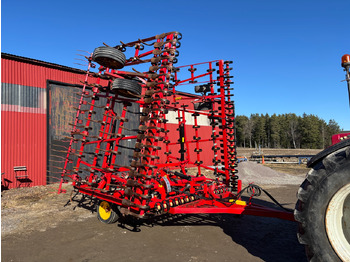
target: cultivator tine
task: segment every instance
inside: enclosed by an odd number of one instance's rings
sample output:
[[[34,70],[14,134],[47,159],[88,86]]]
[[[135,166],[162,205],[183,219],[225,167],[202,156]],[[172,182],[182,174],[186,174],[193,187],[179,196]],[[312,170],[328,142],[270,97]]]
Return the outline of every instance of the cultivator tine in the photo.
[[[47,170],[45,171],[51,174],[57,174],[61,175],[62,173],[62,171],[57,171]],[[67,176],[69,175],[64,175]],[[63,171],[65,171],[64,169]]]
[[[89,135],[85,136],[93,139],[101,140],[103,138],[100,136]]]
[[[140,168],[140,167],[143,168],[148,168],[155,169],[158,167],[155,165],[145,163],[141,163],[134,160],[133,160],[130,165],[131,167]]]
[[[140,149],[147,148],[151,148],[155,150],[161,150],[161,147],[157,146],[155,146],[147,144],[143,144],[139,142],[138,141],[135,145],[135,148]]]
[[[67,146],[56,144],[52,144],[51,147],[54,148],[59,148],[67,150],[70,148]]]
[[[67,153],[67,150],[63,150],[51,149],[51,151],[62,153]]]
[[[84,172],[85,171],[91,173],[93,173],[97,171],[95,170],[90,167],[91,168],[80,168],[80,171]],[[87,182],[86,182],[87,184],[89,183]],[[91,183],[90,184],[91,186]]]
[[[125,137],[125,135],[114,133],[112,133],[104,131],[99,131],[100,133],[108,135],[115,138],[120,137],[121,138]]]
[[[156,141],[163,141],[164,139],[164,137],[158,136],[148,136],[144,134],[138,134],[137,137],[138,140],[148,139],[152,139]]]
[[[84,81],[79,81],[82,83],[87,86],[92,87],[99,88],[97,89],[102,89],[103,87],[103,86],[99,84],[86,82]],[[85,94],[85,95],[89,95],[89,94],[88,90]]]
[[[85,136],[88,134],[85,132],[75,131],[71,131],[71,135],[78,135]]]
[[[68,123],[68,125],[79,128],[92,129],[92,127],[90,127],[82,125],[77,125],[74,123]]]
[[[73,153],[69,153],[70,155],[77,156],[79,158],[83,158],[86,156],[83,154]]]
[[[102,108],[109,109],[105,107],[107,106],[101,106],[95,105],[89,102],[88,102],[85,104],[92,106],[94,106],[94,108]]]
[[[88,189],[100,191],[102,193],[106,193],[110,192],[110,190],[102,189],[97,187],[89,186],[85,188],[87,188]],[[88,182],[87,184],[89,184]]]
[[[130,188],[126,188],[124,191],[125,195],[132,197],[137,196],[135,197],[139,197],[143,199],[151,199],[151,196],[140,194],[135,192],[131,189]]]
[[[139,130],[145,132],[143,131],[150,130],[157,130],[159,132],[163,132],[164,134],[165,130],[165,129],[161,127],[155,126],[149,126],[143,125],[139,127]]]
[[[49,161],[51,162],[60,163],[64,163],[65,161],[65,159],[61,160],[54,160],[50,159]],[[70,160],[70,162],[71,162],[71,161]]]
[[[122,205],[129,207],[136,207],[141,209],[142,210],[148,210],[150,207],[146,205],[143,205],[137,204],[128,199],[123,199],[122,201]]]
[[[134,170],[130,170],[129,175],[129,177],[134,178],[150,179],[154,178],[153,177],[153,176],[145,174],[146,173],[140,173]]]
[[[115,120],[120,120],[124,122],[128,122],[130,120],[124,117],[118,116],[109,116],[105,114],[103,114],[103,116],[107,116]]]
[[[103,121],[90,119],[87,118],[85,119],[95,123],[105,124],[107,122]]]
[[[134,180],[127,180],[126,186],[131,187],[139,187],[143,188],[150,189],[154,186],[150,184],[143,184],[138,182]]]
[[[65,160],[67,159],[67,158],[62,156],[63,155],[57,155],[51,154],[50,156],[54,158],[59,158]],[[71,161],[73,160],[68,158],[69,162],[70,161]],[[65,153],[67,152],[66,150]]]
[[[118,168],[131,169],[131,167],[129,166],[125,166],[117,164],[115,164],[111,165]]]
[[[160,159],[159,156],[147,154],[142,154],[139,152],[134,152],[133,156],[134,158],[138,158],[143,157],[153,159]]]
[[[47,166],[53,168],[60,170],[63,170],[63,167],[56,166],[50,165]]]
[[[110,153],[118,155],[119,154],[120,156],[121,152],[116,151],[112,150],[111,149],[107,150],[100,148],[99,150],[103,151],[104,152]]]
[[[84,138],[77,138],[65,136],[64,138],[71,139],[74,141],[79,142],[85,142],[83,143],[88,142],[90,141]]]
[[[87,109],[80,109],[77,107],[72,106],[74,107],[72,108],[76,110],[75,113],[78,109],[79,112],[83,114],[87,112],[91,113],[96,114],[96,112],[88,112],[91,110]]]

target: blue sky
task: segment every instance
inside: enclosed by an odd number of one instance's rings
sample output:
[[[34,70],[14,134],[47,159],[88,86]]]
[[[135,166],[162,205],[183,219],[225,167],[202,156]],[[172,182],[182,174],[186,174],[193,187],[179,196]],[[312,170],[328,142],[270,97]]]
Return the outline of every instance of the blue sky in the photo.
[[[120,40],[127,42],[171,31],[178,31],[183,34],[178,65],[221,59],[234,61],[234,70],[236,114],[248,116],[253,113],[272,114],[295,113],[300,116],[304,113],[317,115],[326,121],[333,119],[345,130],[350,130],[350,113],[346,83],[341,81],[346,77],[340,65],[341,56],[346,53],[350,53],[349,0],[269,1],[254,0],[200,1],[142,1],[138,0],[128,1],[40,1],[17,1],[3,0],[1,8],[1,50],[4,52],[83,69],[76,64],[77,50],[85,50],[91,52],[103,42],[112,45],[118,44]]]

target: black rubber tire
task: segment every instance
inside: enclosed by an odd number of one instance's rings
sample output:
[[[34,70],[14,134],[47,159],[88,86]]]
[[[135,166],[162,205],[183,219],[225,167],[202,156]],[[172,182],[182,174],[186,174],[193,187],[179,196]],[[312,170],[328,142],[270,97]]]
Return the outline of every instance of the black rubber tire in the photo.
[[[314,163],[316,163],[320,160],[324,158],[326,156],[340,149],[345,147],[350,146],[350,139],[347,139],[331,146],[320,152],[309,160],[307,164],[309,168],[310,167],[313,167]]]
[[[132,98],[139,97],[141,94],[142,89],[140,84],[137,82],[133,80],[118,78],[117,78],[112,82],[111,92],[126,97]]]
[[[97,47],[94,51],[92,56],[92,60],[98,63],[102,66],[107,67],[113,69],[120,69],[124,67],[126,60],[124,53],[117,49],[112,47],[102,46],[101,47]]]
[[[211,110],[212,108],[212,103],[210,102],[200,102],[198,103],[194,103],[194,110]]]
[[[100,200],[96,206],[97,216],[98,220],[104,223],[109,224],[114,223],[119,219],[120,215],[120,213],[118,207],[113,204],[103,200]],[[104,211],[106,207],[108,208],[108,212],[106,212]]]
[[[336,248],[333,248],[334,241],[330,241],[331,237],[327,232],[327,229],[330,230],[327,226],[326,219],[329,210],[334,209],[330,203],[331,199],[340,192],[340,189],[348,188],[350,181],[350,146],[340,149],[330,154],[313,166],[298,191],[298,199],[294,213],[295,218],[299,223],[298,239],[301,244],[305,245],[306,253],[310,261],[322,261],[327,262],[344,261],[339,257],[344,257],[345,253],[337,255]],[[348,212],[343,211],[342,218],[342,232],[349,243],[349,226],[350,224]],[[350,198],[349,188],[345,195],[347,206]],[[345,208],[345,203],[343,209]]]

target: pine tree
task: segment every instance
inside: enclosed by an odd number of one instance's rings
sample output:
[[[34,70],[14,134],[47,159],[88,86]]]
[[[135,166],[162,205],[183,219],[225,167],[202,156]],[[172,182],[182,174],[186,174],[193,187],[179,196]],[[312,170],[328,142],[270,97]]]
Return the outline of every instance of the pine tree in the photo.
[[[321,148],[320,143],[319,121],[318,117],[317,117],[313,115],[306,115],[304,112],[303,117],[301,123],[301,147],[304,148],[308,148],[312,149]]]
[[[289,128],[287,132],[288,134],[293,148],[296,149],[297,147],[297,140],[298,140],[300,136],[299,127],[299,122],[298,117],[294,114],[291,113],[291,114],[286,115],[287,120],[289,123]]]
[[[238,145],[245,148],[246,146],[246,142],[247,138],[246,136],[247,134],[244,129],[248,121],[248,117],[242,115],[238,115],[235,119],[236,129],[237,145]]]
[[[279,115],[273,114],[271,117],[267,114],[263,115],[255,114],[251,114],[249,118],[246,116],[236,116],[236,124],[237,144],[244,147],[246,147],[249,142],[249,147],[258,146],[276,148],[306,148],[317,149],[327,147],[331,144],[331,136],[340,132],[340,127],[333,119],[328,122],[328,124],[317,116],[313,115],[308,115],[304,113],[302,117],[292,113]]]
[[[264,147],[266,140],[266,129],[265,124],[266,126],[265,120],[263,115],[260,115],[256,114],[252,116],[254,122],[253,133],[253,139],[256,145]]]
[[[330,145],[332,144],[331,139],[331,137],[335,134],[337,134],[341,132],[341,130],[339,126],[334,119],[330,119],[332,120],[329,120],[326,130],[326,132],[325,147],[331,146]]]
[[[249,140],[249,147],[252,148],[252,142],[254,123],[255,125],[254,120],[254,119],[251,114],[251,116],[246,123],[244,127],[244,131],[246,135],[246,136]]]
[[[275,114],[273,114],[270,118],[269,125],[270,125],[269,129],[270,129],[271,142],[272,148],[279,148],[280,146],[280,121],[279,117]]]

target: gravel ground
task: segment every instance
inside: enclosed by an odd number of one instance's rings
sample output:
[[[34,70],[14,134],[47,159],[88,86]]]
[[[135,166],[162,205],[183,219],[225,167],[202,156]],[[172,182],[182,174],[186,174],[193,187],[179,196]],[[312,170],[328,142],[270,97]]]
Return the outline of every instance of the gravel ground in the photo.
[[[71,186],[66,185],[68,193],[57,195],[57,189],[45,186],[15,189],[2,192],[1,210],[2,216],[1,224],[2,244],[2,250],[1,255],[2,261],[82,261],[153,261],[250,261],[306,261],[303,247],[298,244],[296,237],[297,224],[293,222],[271,218],[246,216],[220,215],[193,215],[187,216],[181,215],[158,221],[150,225],[142,225],[136,232],[131,228],[120,223],[108,225],[99,222],[96,218],[96,213],[91,212],[91,205],[90,201],[80,202],[74,202],[70,205],[65,205],[70,197]],[[298,186],[306,175],[291,175],[278,172],[262,165],[251,162],[243,162],[238,165],[239,174],[244,184],[254,182],[270,192],[285,207],[294,208]],[[272,205],[265,195],[256,200],[259,204],[268,206]]]
[[[238,174],[243,184],[247,184],[252,183],[259,185],[300,185],[304,181],[305,177],[305,173],[297,175],[292,175],[284,173],[279,172],[268,167],[251,161],[243,162],[238,164],[237,170],[239,171]]]

